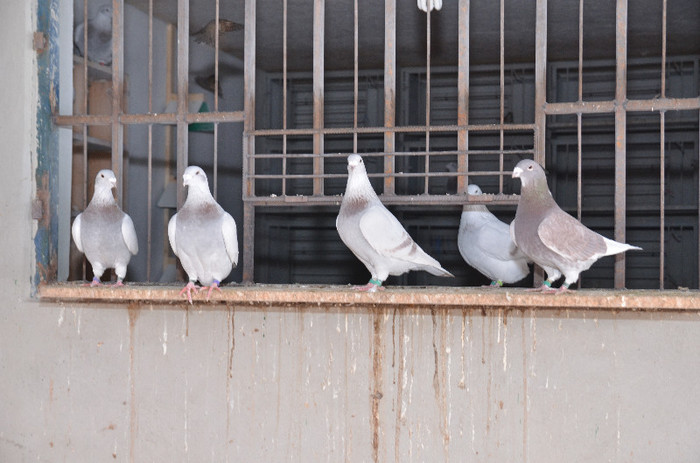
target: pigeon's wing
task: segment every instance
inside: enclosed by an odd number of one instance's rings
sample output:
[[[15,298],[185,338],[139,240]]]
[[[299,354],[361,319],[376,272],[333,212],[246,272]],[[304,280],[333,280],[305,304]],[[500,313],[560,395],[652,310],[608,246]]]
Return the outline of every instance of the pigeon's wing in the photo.
[[[237,265],[238,261],[239,250],[238,245],[236,225],[234,220],[228,213],[224,213],[223,217],[221,230],[226,250],[227,253],[234,267]]]
[[[510,228],[506,224],[499,221],[489,221],[480,229],[476,241],[477,245],[487,257],[502,261],[510,261],[514,259],[522,257],[520,252],[511,239]]]
[[[82,214],[78,214],[73,223],[71,230],[72,236],[77,248],[80,252],[84,252],[82,243],[81,238],[81,218]]]
[[[573,217],[562,211],[554,211],[545,217],[538,227],[537,232],[540,239],[547,247],[565,258],[577,261],[583,261],[605,255],[606,247],[603,238],[586,227]]]
[[[133,222],[129,215],[125,214],[122,220],[121,228],[122,236],[126,245],[129,250],[131,254],[136,255],[138,252],[138,240]]]
[[[416,244],[397,219],[384,206],[376,205],[370,207],[364,212],[360,221],[360,229],[364,237],[374,250],[381,255],[427,265],[435,265],[433,259],[428,260],[423,256],[427,256]]]
[[[179,251],[176,245],[176,226],[177,214],[175,214],[170,220],[168,224],[168,236],[171,248],[176,256],[180,255]]]
[[[515,235],[514,226],[515,221],[512,221],[509,227],[509,231],[510,237],[513,243],[517,246],[518,246]]]

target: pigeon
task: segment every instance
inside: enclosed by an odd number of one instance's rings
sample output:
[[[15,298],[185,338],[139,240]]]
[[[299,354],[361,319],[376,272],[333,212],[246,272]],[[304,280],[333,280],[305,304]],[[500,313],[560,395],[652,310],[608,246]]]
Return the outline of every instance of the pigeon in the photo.
[[[202,88],[210,92],[214,93],[215,83],[215,76],[216,75],[212,74],[207,76],[195,76],[195,82]],[[223,99],[223,95],[220,83],[220,80],[217,87],[217,92],[219,97]]]
[[[356,154],[351,154],[348,158],[348,181],[336,222],[336,227],[342,241],[368,269],[372,275],[367,285],[355,289],[372,292],[382,288],[382,284],[389,275],[400,275],[411,270],[423,270],[437,276],[449,277],[454,276],[443,268],[438,261],[426,254],[413,240],[393,214],[386,209],[371,186],[362,158]]]
[[[229,274],[233,267],[237,265],[239,252],[235,220],[216,202],[210,192],[205,172],[199,166],[188,166],[183,175],[183,185],[188,187],[187,199],[182,207],[170,220],[168,226],[168,237],[172,250],[179,259],[189,279],[188,284],[180,291],[180,295],[185,294],[192,305],[192,291],[199,292],[208,288],[207,301],[214,289],[221,291],[219,285]],[[196,280],[204,286],[200,287],[195,285]]]
[[[526,277],[530,272],[527,259],[523,253],[516,247],[510,236],[509,225],[501,221],[483,205],[468,204],[464,206],[461,217],[458,238],[458,247],[461,255],[468,264],[492,280],[490,287],[499,287],[506,283],[515,283]],[[481,195],[483,191],[476,185],[471,183],[468,187],[468,195]]]
[[[107,66],[111,65],[112,59],[112,9],[111,5],[105,5],[100,8],[95,16],[88,21],[88,34],[87,59],[94,62]],[[84,57],[85,55],[84,32],[85,24],[84,22],[77,25],[74,30],[74,43],[80,55]]]
[[[201,29],[192,35],[192,36],[196,42],[206,44],[211,46],[215,46],[216,30],[216,20],[212,20]],[[219,20],[219,34],[220,38],[223,33],[243,30],[244,26],[238,23],[223,18]]]
[[[440,10],[442,6],[442,0],[417,0],[417,5],[418,9],[423,11],[427,13],[429,11],[436,10]]]
[[[138,240],[132,219],[120,209],[114,198],[111,190],[116,187],[117,180],[115,174],[110,169],[105,169],[98,172],[95,180],[94,193],[92,198],[86,209],[75,218],[71,230],[73,239],[79,251],[83,252],[92,266],[94,277],[89,286],[97,286],[102,285],[100,279],[107,268],[114,268],[118,279],[114,286],[123,286],[123,282],[131,256],[138,254]]]
[[[536,291],[561,293],[569,290],[570,285],[577,281],[580,273],[586,270],[601,257],[616,254],[630,250],[641,250],[641,248],[611,240],[589,229],[573,217],[560,209],[554,200],[547,184],[544,169],[534,161],[525,159],[519,162],[513,170],[512,178],[520,178],[522,186],[521,193],[515,216],[510,229],[512,239],[525,255],[545,270],[548,278]],[[555,291],[550,286],[564,274],[566,281]]]

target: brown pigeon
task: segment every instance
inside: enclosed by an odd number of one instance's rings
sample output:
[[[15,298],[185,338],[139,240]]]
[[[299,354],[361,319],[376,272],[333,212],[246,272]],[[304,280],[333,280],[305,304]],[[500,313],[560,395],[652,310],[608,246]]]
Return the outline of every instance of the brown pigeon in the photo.
[[[211,46],[215,46],[216,30],[216,20],[212,20],[201,29],[192,35],[192,36],[196,42],[207,44]],[[222,18],[219,21],[219,36],[221,37],[222,34],[228,32],[243,30],[244,26],[238,23]]]
[[[611,240],[589,229],[573,217],[561,210],[554,200],[548,187],[544,171],[541,166],[532,160],[522,160],[514,167],[512,178],[520,178],[522,185],[520,198],[514,219],[510,227],[511,237],[524,254],[545,270],[548,278],[537,291],[561,293],[569,290],[570,285],[577,281],[580,273],[586,270],[601,257],[616,254],[630,250],[641,250],[641,248]],[[550,286],[564,274],[565,280],[561,287],[555,290]]]
[[[356,154],[351,154],[348,158],[348,181],[336,222],[336,227],[342,241],[368,269],[371,273],[371,278],[367,285],[355,289],[373,292],[381,288],[388,275],[400,275],[411,270],[423,270],[437,276],[448,277],[454,276],[440,266],[438,261],[427,254],[417,245],[392,213],[381,202],[370,183],[362,158]]]

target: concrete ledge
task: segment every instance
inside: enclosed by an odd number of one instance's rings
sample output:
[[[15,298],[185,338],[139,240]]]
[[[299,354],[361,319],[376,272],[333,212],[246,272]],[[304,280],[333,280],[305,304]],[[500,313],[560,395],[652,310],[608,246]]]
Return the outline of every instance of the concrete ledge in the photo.
[[[192,299],[197,308],[215,307],[224,305],[275,306],[298,305],[319,307],[330,306],[396,306],[400,307],[497,308],[558,310],[565,309],[589,309],[623,311],[700,311],[700,290],[584,290],[558,295],[527,292],[524,288],[502,288],[498,289],[467,287],[391,287],[375,293],[366,293],[355,291],[349,286],[303,285],[247,285],[234,284],[224,286],[221,292],[213,293],[209,302],[202,293]],[[41,301],[160,304],[182,305],[188,301],[178,294],[183,285],[161,285],[130,283],[121,288],[103,287],[90,288],[76,282],[43,284],[38,287],[38,296]]]

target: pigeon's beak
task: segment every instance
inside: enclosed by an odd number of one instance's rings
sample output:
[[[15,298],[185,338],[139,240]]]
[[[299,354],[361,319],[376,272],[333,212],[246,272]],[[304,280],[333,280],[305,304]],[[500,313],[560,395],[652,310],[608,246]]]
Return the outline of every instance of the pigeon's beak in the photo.
[[[512,174],[512,178],[519,178],[523,171],[522,168],[519,167],[515,167],[513,170]]]
[[[191,178],[191,176],[187,174],[186,174],[184,175],[183,176],[183,186],[188,186]]]
[[[109,178],[109,180],[111,188],[116,189],[116,185],[117,181],[116,178]]]

